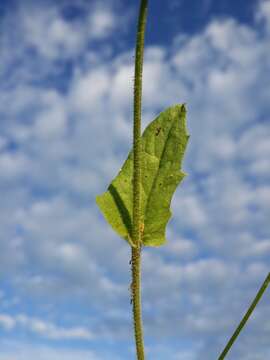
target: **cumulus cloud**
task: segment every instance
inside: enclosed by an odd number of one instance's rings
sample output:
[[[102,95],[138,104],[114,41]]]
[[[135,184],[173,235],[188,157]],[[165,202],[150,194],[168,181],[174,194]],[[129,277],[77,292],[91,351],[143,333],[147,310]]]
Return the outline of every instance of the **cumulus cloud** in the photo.
[[[19,24],[24,35],[23,40],[26,46],[36,51],[42,56],[51,60],[77,57],[81,52],[86,50],[89,41],[106,39],[110,33],[125,23],[109,3],[105,4],[94,1],[89,7],[82,3],[77,2],[77,9],[83,17],[76,18],[70,21],[63,15],[69,9],[65,9],[65,5],[56,6],[51,3],[49,5],[38,3],[32,1],[26,6],[18,5]],[[67,8],[71,5],[66,4]]]
[[[32,358],[39,360],[49,360],[47,359],[56,360],[60,360],[64,358],[68,360],[76,359],[80,360],[84,359],[93,360],[101,360],[101,357],[100,357],[92,351],[88,350],[72,349],[68,348],[54,348],[49,346],[43,345],[34,345],[30,343],[17,342],[8,340],[1,339],[1,346],[2,350],[0,355],[0,359],[4,360],[8,358],[11,358],[15,360],[26,360]]]
[[[0,314],[0,323],[4,329],[9,330],[13,330],[18,326],[22,327],[28,331],[32,332],[34,334],[39,335],[46,338],[57,340],[61,339],[86,340],[91,340],[95,337],[88,329],[81,327],[76,327],[66,328],[57,326],[53,323],[47,322],[37,318],[32,318],[22,314],[16,316],[12,316],[5,314]]]
[[[111,57],[108,63],[103,48],[96,50],[93,59],[88,46],[107,38],[119,24],[119,15],[110,7],[101,12],[99,5],[88,8],[83,23],[65,18],[58,7],[50,6],[42,13],[37,5],[18,8],[11,20],[4,20],[8,30],[15,19],[24,33],[17,49],[7,51],[13,47],[6,37],[2,42],[5,84],[0,87],[1,136],[0,141],[0,184],[2,196],[0,207],[0,267],[14,293],[20,297],[19,305],[15,302],[12,309],[23,307],[32,297],[40,302],[40,312],[48,303],[53,310],[56,303],[68,306],[72,300],[78,305],[74,315],[77,324],[85,324],[88,305],[97,314],[95,334],[107,338],[126,339],[133,330],[125,314],[129,311],[129,248],[123,240],[117,238],[98,213],[94,203],[94,196],[104,190],[124,161],[131,143],[133,64],[131,50]],[[196,359],[196,350],[204,358],[214,358],[267,272],[270,247],[269,220],[270,210],[269,165],[269,91],[265,74],[269,74],[269,33],[266,26],[260,31],[229,18],[211,21],[202,32],[191,37],[179,35],[170,47],[148,46],[145,50],[143,120],[144,127],[160,110],[173,103],[187,102],[189,131],[191,136],[183,166],[188,175],[172,200],[173,218],[169,225],[168,245],[160,249],[143,249],[143,292],[146,333],[151,334],[154,340],[175,338],[193,339],[189,349],[176,349],[173,355],[163,348],[164,357],[179,359]],[[2,310],[0,324],[5,333],[17,332],[30,333],[53,340],[76,339],[92,340],[92,332],[85,326],[57,327],[60,315],[55,311],[51,320],[29,315],[16,316]],[[267,320],[268,309],[264,303],[251,323],[260,344],[249,344],[249,353],[255,355],[260,345],[265,349],[268,320],[261,326],[262,313]],[[259,4],[257,19],[267,25],[269,0]],[[66,352],[44,348],[40,359],[60,359]],[[36,348],[16,344],[23,355],[17,359],[35,358]],[[244,349],[251,336],[249,332],[236,352],[236,359],[248,359]],[[56,62],[73,61],[72,70],[64,76]],[[90,352],[74,351],[73,358],[98,358]],[[21,60],[20,66],[14,66],[14,59]],[[15,70],[9,78],[10,68]]]

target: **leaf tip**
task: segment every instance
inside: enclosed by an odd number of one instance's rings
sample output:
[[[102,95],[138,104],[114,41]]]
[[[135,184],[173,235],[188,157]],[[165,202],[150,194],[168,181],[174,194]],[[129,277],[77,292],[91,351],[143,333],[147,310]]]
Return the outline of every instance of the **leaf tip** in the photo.
[[[183,175],[183,178],[190,175],[189,174],[189,173],[182,171],[181,171]]]
[[[185,112],[186,113],[187,112],[186,107],[186,103],[183,103],[181,106],[181,112]]]
[[[187,141],[189,140],[190,136],[189,132],[188,131],[186,119],[187,108],[186,107],[186,103],[182,103],[181,107],[180,108],[180,115],[183,121],[184,125],[185,136]]]

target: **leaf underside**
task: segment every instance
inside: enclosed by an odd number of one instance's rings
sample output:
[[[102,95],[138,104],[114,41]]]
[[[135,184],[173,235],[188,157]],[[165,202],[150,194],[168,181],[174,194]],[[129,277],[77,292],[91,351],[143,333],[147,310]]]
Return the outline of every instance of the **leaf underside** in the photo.
[[[181,181],[184,177],[185,173],[181,171],[181,164],[189,136],[187,132],[186,123],[186,110],[184,104],[178,104],[167,109],[159,114],[147,127],[142,136],[141,210],[141,241],[144,246],[160,246],[166,242],[165,236],[166,226],[171,216],[170,205],[173,194]],[[96,197],[96,201],[105,218],[116,232],[133,246],[131,234],[132,234],[133,193],[132,185],[133,171],[133,150],[131,150],[121,170],[111,183],[106,192]]]

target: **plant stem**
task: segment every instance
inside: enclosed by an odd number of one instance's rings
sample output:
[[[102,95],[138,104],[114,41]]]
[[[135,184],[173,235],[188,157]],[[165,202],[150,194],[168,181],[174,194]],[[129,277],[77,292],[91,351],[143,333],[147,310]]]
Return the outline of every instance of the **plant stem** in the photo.
[[[268,286],[270,281],[270,273],[269,273],[266,278],[264,282],[260,288],[257,294],[249,308],[239,324],[237,328],[228,342],[223,351],[219,357],[218,360],[223,360],[229,351],[235,341],[242,330],[253,311],[259,302],[261,298]]]
[[[133,148],[134,157],[133,162],[133,217],[132,240],[135,245],[132,249],[131,261],[132,265],[132,284],[131,288],[132,292],[133,308],[133,318],[137,357],[138,360],[144,360],[143,326],[142,323],[141,309],[140,278],[141,256],[141,174],[141,109],[142,87],[143,54],[144,50],[144,39],[148,0],[141,0],[137,28],[135,64],[134,95]]]
[[[143,328],[141,312],[141,299],[140,286],[141,288],[140,279],[140,271],[141,259],[140,248],[132,247],[132,285],[131,287],[132,291],[133,313],[133,323],[135,339],[136,346],[137,360],[144,360],[144,347],[143,332]]]

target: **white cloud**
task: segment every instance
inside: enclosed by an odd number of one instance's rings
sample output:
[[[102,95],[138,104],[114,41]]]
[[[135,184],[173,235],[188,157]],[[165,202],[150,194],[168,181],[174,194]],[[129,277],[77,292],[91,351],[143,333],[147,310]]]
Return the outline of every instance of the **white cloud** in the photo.
[[[130,310],[128,287],[130,276],[128,261],[131,253],[124,240],[117,238],[98,213],[94,203],[94,196],[104,190],[123,162],[131,143],[132,118],[133,50],[120,54],[106,62],[103,51],[96,51],[95,58],[89,63],[90,52],[83,50],[88,41],[105,39],[120,24],[116,13],[93,8],[86,17],[86,26],[62,19],[58,10],[48,9],[43,13],[32,8],[28,14],[25,7],[20,13],[26,30],[21,51],[31,43],[45,63],[37,61],[41,72],[32,69],[33,59],[27,56],[15,76],[8,79],[10,87],[1,91],[1,124],[0,183],[2,196],[0,207],[0,269],[22,300],[38,299],[41,307],[48,303],[54,308],[56,303],[81,302],[76,312],[76,324],[85,321],[84,305],[97,310],[97,333],[112,339],[126,338],[132,330],[125,313]],[[143,119],[144,125],[164,107],[176,102],[188,102],[188,126],[191,136],[183,167],[189,174],[173,199],[173,219],[169,226],[167,246],[159,249],[143,249],[143,297],[146,331],[157,338],[177,335],[192,339],[202,358],[214,357],[238,316],[255,293],[256,288],[267,272],[267,260],[269,256],[269,161],[270,157],[268,120],[269,94],[266,76],[269,72],[269,36],[232,19],[211,21],[202,33],[175,41],[171,49],[159,46],[145,48]],[[1,313],[0,322],[3,329],[30,332],[52,339],[91,339],[92,332],[81,326],[61,327],[45,319]],[[77,63],[64,91],[36,85],[37,73],[43,81],[57,73],[53,60],[79,57],[84,58]],[[77,358],[95,358],[91,352],[75,352],[68,356],[66,350],[43,349],[40,359]],[[22,355],[9,355],[15,359],[38,358],[36,349],[22,345],[16,347]],[[259,319],[254,319],[253,326],[263,344],[266,332],[261,332]],[[268,311],[265,307],[257,310],[259,315],[267,317]],[[209,339],[214,334],[217,338],[206,351]],[[196,358],[196,354],[186,350],[186,358]],[[246,359],[244,351],[240,350],[237,359]],[[224,321],[216,322],[221,314],[227,314]],[[261,344],[257,345],[250,351],[253,355]],[[267,5],[260,5],[265,15]],[[10,58],[5,57],[5,62],[9,64]],[[182,353],[175,359],[185,357]]]
[[[99,69],[95,69],[95,71],[91,71],[87,74],[82,74],[77,80],[76,78],[72,87],[71,96],[71,101],[75,108],[78,112],[83,111],[95,110],[97,106],[97,101],[98,103],[110,92],[110,76],[106,68],[102,67],[104,68]],[[92,119],[95,121],[98,119]]]
[[[3,152],[0,156],[0,170],[2,179],[8,179],[9,181],[13,179],[14,178],[18,179],[19,178],[21,174],[25,173],[29,168],[29,161],[25,155],[18,153]]]
[[[55,106],[50,104],[49,108],[38,116],[35,122],[35,125],[33,129],[37,137],[43,138],[44,137],[60,136],[64,134],[67,126],[67,119],[64,107],[59,104]]]
[[[95,38],[98,39],[102,38],[107,37],[110,33],[116,26],[118,20],[115,14],[108,8],[104,8],[104,6],[98,6],[96,5],[93,10],[89,12],[89,19],[88,17],[89,25],[89,34],[91,38]]]
[[[17,360],[25,360],[29,359],[44,360],[60,360],[64,358],[68,360],[72,360],[74,359],[81,360],[85,359],[90,360],[100,360],[102,359],[91,350],[85,350],[66,348],[55,348],[43,345],[35,345],[31,343],[27,343],[11,341],[6,340],[2,339],[1,344],[1,349],[0,360],[12,359]]]
[[[174,202],[175,206],[174,206],[176,214],[181,208],[181,213],[186,215],[185,216],[183,220],[183,221],[187,223],[191,226],[199,226],[207,224],[207,219],[205,214],[203,210],[203,206],[200,202],[199,198],[196,198],[192,195],[187,195],[189,194],[182,196],[181,201],[176,202],[175,200]]]
[[[44,321],[41,319],[29,317],[29,316],[22,314],[11,316],[10,315],[1,313],[0,316],[0,325],[6,330],[13,330],[18,327],[22,327],[24,331],[29,331],[36,335],[50,339],[57,340],[69,339],[70,340],[92,340],[94,337],[93,333],[87,329],[82,327],[60,327],[50,322]]]
[[[82,17],[79,21],[69,21],[62,17],[60,12],[61,6],[42,6],[32,3],[31,6],[19,6],[21,23],[24,34],[24,40],[28,46],[32,46],[43,56],[51,60],[55,59],[72,58],[78,56],[81,52],[86,50],[89,41],[100,40],[108,37],[112,31],[119,27],[124,22],[114,9],[104,5],[100,6],[97,2],[93,2],[90,7],[80,6],[86,15],[84,20]]]
[[[52,59],[65,56],[73,56],[81,50],[84,43],[83,29],[77,24],[71,24],[60,18],[56,7],[42,7],[42,12],[39,6],[23,7],[21,5],[20,12],[21,10],[22,28],[24,32],[24,39],[29,45],[34,47],[39,51],[41,55]]]
[[[10,316],[6,314],[0,314],[0,326],[4,328],[6,330],[12,330],[14,328],[15,324],[15,320]]]
[[[169,235],[168,236],[170,240],[166,245],[164,249],[163,248],[163,252],[165,252],[176,259],[189,259],[193,257],[198,254],[198,250],[195,244],[191,239],[179,238],[177,232],[168,231]]]
[[[257,21],[259,22],[263,22],[268,32],[270,32],[270,1],[268,0],[260,0],[259,3],[258,10],[256,14]]]

